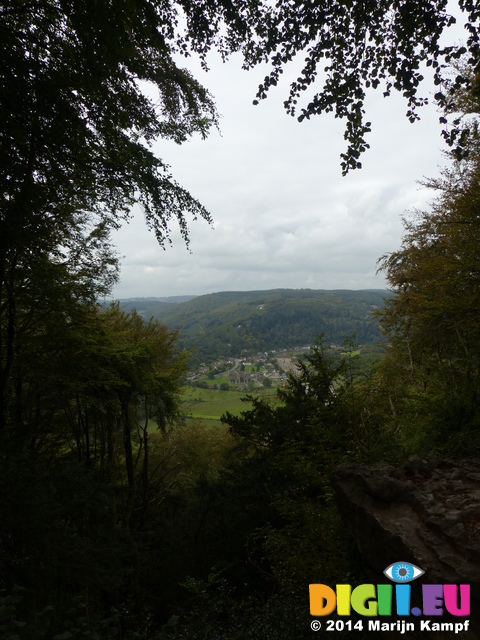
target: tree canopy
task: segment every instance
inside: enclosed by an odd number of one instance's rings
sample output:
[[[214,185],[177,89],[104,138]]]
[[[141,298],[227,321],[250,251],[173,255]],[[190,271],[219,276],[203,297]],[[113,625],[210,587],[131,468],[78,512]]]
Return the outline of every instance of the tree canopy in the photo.
[[[478,377],[480,373],[479,353],[480,337],[478,327],[479,289],[479,220],[478,215],[480,167],[477,158],[474,162],[454,164],[440,180],[430,181],[429,186],[438,192],[431,211],[417,212],[406,221],[406,232],[401,249],[383,258],[382,266],[396,295],[388,301],[379,318],[389,343],[387,366],[394,367],[389,384],[400,389],[399,400],[393,399],[396,414],[408,437],[412,434],[410,422],[416,422],[417,445],[447,450],[450,455],[462,453],[477,454],[479,445],[478,434]]]
[[[380,262],[395,296],[387,300],[379,319],[388,343],[387,356],[383,367],[385,387],[389,387],[390,403],[394,420],[410,446],[448,451],[449,455],[476,455],[479,445],[478,380],[480,365],[478,357],[480,341],[478,322],[480,265],[478,255],[480,194],[479,190],[480,164],[478,122],[479,107],[478,70],[462,63],[458,69],[469,81],[469,85],[460,87],[452,94],[447,111],[456,111],[456,121],[463,138],[463,154],[454,149],[450,155],[451,165],[443,170],[439,178],[427,180],[424,184],[435,192],[436,196],[428,210],[411,212],[403,219],[406,232],[400,249],[383,257]]]
[[[211,96],[179,63],[182,55],[199,55],[206,67],[208,50],[218,49],[224,56],[241,49],[246,69],[265,62],[271,67],[258,91],[257,100],[265,98],[288,64],[301,55],[305,57],[302,72],[292,84],[285,105],[287,112],[301,120],[327,111],[346,119],[347,150],[342,157],[343,171],[360,166],[359,156],[368,146],[365,137],[371,126],[365,119],[364,104],[367,89],[380,88],[386,96],[395,88],[407,99],[407,117],[414,121],[426,99],[418,94],[425,66],[433,67],[439,102],[447,101],[449,89],[441,83],[444,65],[468,51],[471,65],[478,64],[478,10],[475,2],[460,0],[458,7],[466,14],[468,39],[465,46],[441,44],[441,35],[456,22],[444,0],[413,1],[335,2],[310,3],[284,0],[274,4],[257,0],[242,2],[158,2],[147,0],[138,3],[53,0],[31,1],[0,2],[0,32],[3,44],[0,54],[0,105],[2,120],[2,196],[11,208],[27,201],[38,211],[47,210],[56,219],[59,203],[74,202],[77,207],[92,209],[98,207],[117,216],[126,213],[135,200],[143,205],[148,223],[162,243],[168,236],[168,223],[176,217],[186,238],[185,212],[209,218],[203,207],[173,180],[165,163],[151,152],[150,143],[159,136],[182,142],[195,132],[205,136],[218,119]],[[149,99],[142,90],[144,81],[156,88],[157,98]],[[454,84],[469,82],[459,73]]]
[[[44,220],[59,227],[68,210],[86,210],[114,220],[126,215],[135,200],[143,206],[147,221],[162,244],[168,236],[168,222],[176,217],[186,239],[185,212],[210,218],[204,208],[175,183],[166,165],[150,151],[150,143],[159,136],[181,142],[196,131],[205,136],[216,120],[215,106],[207,91],[186,71],[175,64],[169,39],[173,37],[175,9],[167,6],[166,15],[153,3],[53,1],[27,2],[18,0],[0,5],[0,31],[2,42],[0,57],[1,162],[2,166],[2,223],[11,243],[19,220],[31,225]],[[142,90],[145,81],[157,87],[157,99],[148,99]]]
[[[385,0],[368,2],[352,0],[340,3],[330,1],[321,3],[281,2],[270,12],[258,45],[249,50],[246,57],[247,65],[254,64],[263,59],[270,63],[271,70],[260,87],[257,95],[259,99],[265,98],[270,87],[276,84],[285,66],[298,55],[306,54],[303,68],[299,76],[291,85],[285,108],[292,115],[298,115],[299,121],[317,114],[333,112],[337,118],[346,118],[345,138],[348,145],[346,152],[342,154],[342,168],[344,173],[353,168],[361,167],[360,156],[367,149],[366,134],[370,131],[371,123],[365,120],[364,104],[367,90],[380,88],[387,97],[394,88],[402,94],[408,103],[406,115],[412,122],[418,119],[417,109],[428,101],[417,92],[424,77],[423,65],[434,67],[436,84],[441,82],[442,63],[466,50],[458,47],[442,47],[440,37],[445,29],[455,23],[455,18],[448,13],[446,0],[436,0],[419,3],[413,0],[399,1]],[[297,104],[304,94],[303,106]],[[471,13],[472,22],[478,18]]]
[[[448,105],[459,87],[471,85],[469,78],[460,73],[452,80],[445,77],[445,69],[455,60],[466,54],[470,67],[476,68],[480,61],[479,36],[478,30],[480,14],[477,3],[472,0],[458,0],[457,16],[451,14],[452,6],[445,0],[349,0],[341,3],[331,0],[319,3],[302,0],[283,0],[273,3],[251,0],[246,2],[214,4],[204,3],[181,3],[187,15],[188,32],[186,40],[193,50],[204,57],[210,48],[218,48],[226,57],[231,51],[242,50],[245,68],[249,69],[264,62],[270,69],[258,89],[255,102],[266,98],[270,89],[278,84],[281,75],[291,62],[303,57],[302,70],[290,86],[284,105],[287,112],[301,121],[318,114],[333,112],[336,118],[346,119],[345,138],[348,147],[341,157],[343,173],[361,166],[360,157],[368,147],[366,136],[371,128],[364,109],[367,92],[371,89],[380,89],[386,97],[394,90],[400,92],[407,101],[406,117],[412,122],[419,118],[418,109],[429,100],[419,90],[429,67],[433,70],[433,79],[437,89],[434,98],[442,109]],[[465,21],[465,43],[456,43],[457,35],[449,41],[447,30],[456,24],[458,15]],[[445,137],[450,144],[461,142],[457,123],[445,130]]]

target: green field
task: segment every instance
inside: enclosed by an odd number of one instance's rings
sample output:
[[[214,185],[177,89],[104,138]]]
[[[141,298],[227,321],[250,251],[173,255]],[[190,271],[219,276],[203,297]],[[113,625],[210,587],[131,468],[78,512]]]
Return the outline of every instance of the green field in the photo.
[[[245,391],[224,391],[186,386],[183,389],[182,399],[183,399],[182,409],[185,417],[207,420],[212,420],[219,421],[221,416],[227,411],[234,415],[238,415],[243,411],[247,410],[251,405],[240,400],[249,393]],[[275,398],[276,389],[257,389],[251,394],[255,396]]]

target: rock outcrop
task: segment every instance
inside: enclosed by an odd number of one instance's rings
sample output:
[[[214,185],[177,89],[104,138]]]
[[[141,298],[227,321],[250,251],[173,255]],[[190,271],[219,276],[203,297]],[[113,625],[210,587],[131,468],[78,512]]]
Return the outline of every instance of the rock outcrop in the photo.
[[[450,637],[475,639],[480,638],[480,461],[453,462],[444,460],[428,461],[413,457],[401,470],[386,464],[368,465],[343,465],[336,470],[332,478],[340,511],[351,532],[361,554],[372,568],[372,581],[385,582],[384,569],[393,562],[405,561],[415,564],[426,573],[418,582],[426,583],[457,584],[466,583],[471,585],[471,602],[470,631]],[[447,631],[437,635],[445,640],[451,636]],[[430,639],[438,636],[434,633],[428,633]]]

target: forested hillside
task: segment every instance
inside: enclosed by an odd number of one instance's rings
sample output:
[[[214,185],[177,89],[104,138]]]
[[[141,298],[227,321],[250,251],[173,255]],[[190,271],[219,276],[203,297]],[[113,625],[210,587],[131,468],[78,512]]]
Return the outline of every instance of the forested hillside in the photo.
[[[174,329],[180,329],[179,344],[188,349],[195,348],[192,358],[194,362],[209,360],[222,356],[238,356],[245,353],[293,348],[313,344],[316,338],[323,334],[327,343],[342,344],[345,337],[355,335],[359,344],[375,344],[381,342],[381,335],[373,312],[383,308],[384,300],[392,295],[388,292],[379,290],[349,291],[345,290],[333,291],[301,289],[241,292],[225,292],[206,295],[178,304],[170,304],[160,301],[137,299],[120,300],[120,306],[126,310],[134,309],[147,320],[152,315]]]

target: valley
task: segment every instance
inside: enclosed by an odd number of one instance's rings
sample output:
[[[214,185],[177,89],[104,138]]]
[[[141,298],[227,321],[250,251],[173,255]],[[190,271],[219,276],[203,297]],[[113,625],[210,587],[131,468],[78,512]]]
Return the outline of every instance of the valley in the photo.
[[[374,317],[375,311],[382,308],[383,302],[390,294],[382,290],[340,291],[282,289],[278,290],[242,292],[223,292],[194,297],[190,296],[167,298],[132,298],[119,301],[121,309],[128,312],[134,309],[146,320],[152,317],[179,331],[177,342],[179,350],[189,352],[188,371],[182,390],[182,418],[186,421],[197,420],[206,421],[210,424],[220,424],[220,418],[227,411],[235,416],[252,406],[243,400],[247,395],[275,400],[277,388],[285,383],[289,372],[295,372],[297,361],[306,356],[321,334],[331,351],[341,351],[343,342],[351,337],[357,345],[355,354],[360,355],[365,363],[379,358],[383,352],[380,334]]]
[[[264,353],[277,353],[283,350],[298,351],[312,344],[322,334],[327,344],[340,346],[345,339],[354,336],[354,341],[363,346],[377,345],[383,341],[374,316],[383,306],[385,300],[392,296],[387,290],[343,290],[277,289],[268,291],[223,292],[193,297],[187,300],[176,298],[132,298],[119,301],[121,309],[127,312],[134,309],[147,321],[151,316],[173,329],[178,330],[178,348],[190,352],[190,368],[194,369],[217,360],[246,357]]]

